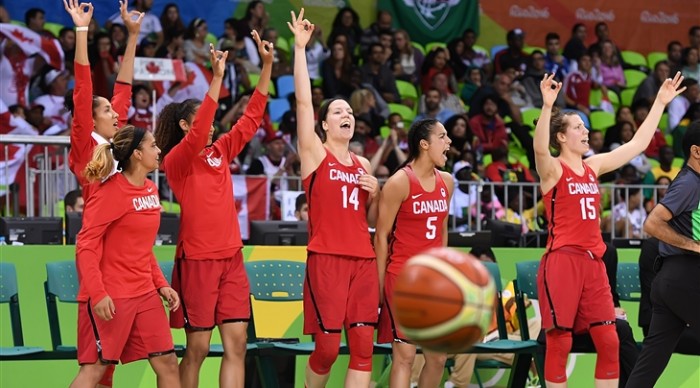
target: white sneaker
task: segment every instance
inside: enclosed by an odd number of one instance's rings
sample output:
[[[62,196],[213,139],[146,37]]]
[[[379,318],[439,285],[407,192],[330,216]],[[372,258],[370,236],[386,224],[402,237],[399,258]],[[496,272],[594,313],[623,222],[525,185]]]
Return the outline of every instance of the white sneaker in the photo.
[[[444,387],[445,388],[453,388],[455,387],[454,383],[450,382],[452,381],[449,381],[449,380],[445,382]]]

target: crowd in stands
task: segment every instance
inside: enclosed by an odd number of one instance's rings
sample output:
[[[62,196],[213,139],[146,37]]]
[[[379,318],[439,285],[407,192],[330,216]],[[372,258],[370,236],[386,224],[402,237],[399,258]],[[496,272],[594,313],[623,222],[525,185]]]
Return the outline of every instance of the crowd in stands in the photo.
[[[444,123],[452,142],[447,167],[460,182],[536,182],[531,134],[543,100],[538,87],[544,73],[554,73],[564,86],[556,105],[561,109],[578,111],[589,128],[590,155],[617,147],[630,140],[647,114],[662,81],[679,71],[684,75],[686,91],[672,101],[649,148],[617,172],[600,178],[602,183],[666,185],[679,173],[680,139],[689,123],[700,118],[700,25],[690,27],[687,42],[669,41],[665,52],[646,55],[625,51],[615,43],[614,25],[598,22],[594,30],[596,41],[587,47],[588,26],[575,24],[567,38],[564,31],[551,31],[543,42],[527,41],[527,32],[517,28],[507,32],[504,49],[492,53],[478,45],[478,34],[470,28],[453,41],[421,45],[411,41],[410,31],[395,28],[390,12],[379,10],[375,21],[363,30],[358,14],[350,7],[339,9],[330,31],[317,30],[306,50],[314,107],[317,111],[325,99],[340,96],[349,100],[357,120],[352,150],[370,159],[374,175],[385,179],[405,160],[408,147],[405,137],[412,121],[433,117]],[[132,7],[146,14],[140,32],[137,56],[183,60],[187,76],[185,81],[135,82],[128,123],[153,131],[157,111],[166,104],[205,96],[211,74],[208,64],[209,43],[230,52],[215,124],[217,135],[237,121],[247,105],[263,66],[250,32],[256,30],[263,39],[275,42],[274,85],[268,110],[256,136],[229,167],[234,174],[264,174],[274,178],[299,177],[299,160],[296,154],[296,119],[292,77],[292,44],[276,30],[286,26],[270,21],[262,1],[251,1],[242,19],[226,19],[221,37],[209,33],[206,19],[181,15],[176,4],[168,4],[159,16],[151,12],[153,0],[134,0]],[[23,24],[34,32],[58,39],[65,55],[65,70],[52,69],[38,56],[27,57],[10,39],[2,39],[0,61],[0,97],[13,115],[24,119],[43,135],[68,134],[71,118],[64,106],[64,96],[71,87],[76,34],[71,27],[45,29],[46,15],[39,7],[25,12]],[[118,14],[106,21],[93,20],[88,30],[94,94],[110,97],[128,34]],[[602,228],[627,237],[639,237],[646,213],[665,191],[631,189],[609,193]],[[545,228],[531,214],[542,214],[538,194],[525,196],[506,190],[482,190],[479,203],[501,218],[523,224],[523,231]],[[467,228],[465,213],[477,203],[474,188],[462,183],[454,195],[461,204],[450,211],[457,222]],[[16,23],[17,17],[0,8],[0,23]],[[272,190],[298,189],[297,180],[273,185]]]

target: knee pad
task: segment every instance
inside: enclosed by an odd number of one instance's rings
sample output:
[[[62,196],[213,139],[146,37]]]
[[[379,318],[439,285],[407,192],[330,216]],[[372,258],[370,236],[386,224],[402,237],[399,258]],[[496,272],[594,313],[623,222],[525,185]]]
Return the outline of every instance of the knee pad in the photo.
[[[113,385],[113,376],[115,369],[115,365],[113,364],[108,364],[105,369],[105,371],[101,379],[98,384],[103,385],[108,387],[112,387]]]
[[[374,326],[357,326],[348,330],[348,335],[350,355],[349,368],[350,369],[361,371],[372,371],[373,342]]]
[[[554,383],[563,383],[567,381],[566,370],[566,364],[572,345],[572,332],[559,329],[553,329],[546,332],[546,346],[545,369],[545,380]]]
[[[592,326],[589,330],[592,339],[596,348],[597,355],[595,375],[595,379],[614,379],[619,378],[619,340],[616,329],[615,324],[601,324],[603,325]]]
[[[315,349],[311,354],[309,360],[309,366],[314,373],[321,375],[325,375],[329,373],[332,366],[338,356],[340,344],[340,333],[322,333],[315,335]]]

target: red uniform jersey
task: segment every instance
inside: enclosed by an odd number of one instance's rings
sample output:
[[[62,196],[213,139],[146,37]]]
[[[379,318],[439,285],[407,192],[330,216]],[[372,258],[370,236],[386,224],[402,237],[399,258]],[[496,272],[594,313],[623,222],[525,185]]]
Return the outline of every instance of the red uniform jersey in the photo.
[[[438,170],[435,170],[435,188],[431,191],[426,191],[421,185],[411,167],[407,166],[402,169],[409,178],[410,185],[409,196],[402,203],[397,214],[390,240],[387,272],[398,275],[407,260],[411,257],[427,249],[443,246],[444,221],[448,214],[448,189]]]
[[[237,211],[234,201],[233,187],[229,165],[259,128],[268,97],[261,94],[256,90],[252,96],[244,113],[228,133],[219,138],[212,146],[206,147],[210,130],[218,104],[207,95],[197,113],[191,131],[166,156],[162,164],[169,184],[181,206],[181,218],[177,250],[177,257],[185,257],[189,259],[222,259],[231,258],[235,250],[242,247]]]
[[[309,209],[309,220],[308,224],[309,236],[307,251],[324,254],[341,255],[367,259],[376,257],[371,243],[366,214],[367,208],[368,192],[362,189],[359,184],[359,177],[367,173],[358,158],[351,152],[352,164],[348,166],[342,165],[330,151],[326,150],[326,156],[316,170],[302,181],[306,193]]]
[[[95,304],[108,295],[113,299],[137,297],[168,285],[153,253],[153,246],[160,223],[161,208],[157,188],[152,181],[146,179],[146,184],[140,187],[132,185],[121,173],[113,175],[103,183],[95,185],[91,196],[86,200],[82,228],[77,237],[76,252],[76,260],[80,285],[78,300],[85,303],[89,297]]]
[[[97,186],[89,184],[82,174],[88,162],[92,159],[94,149],[98,143],[99,135],[93,134],[94,128],[92,113],[93,87],[89,65],[82,65],[76,62],[74,66],[75,78],[75,88],[73,94],[74,112],[70,137],[69,167],[76,177],[82,189],[83,198],[85,202]],[[114,91],[111,101],[112,107],[119,116],[118,125],[121,129],[127,122],[129,108],[131,104],[131,84],[116,82],[114,86]]]
[[[596,175],[592,169],[584,162],[582,163],[586,172],[581,176],[576,175],[572,169],[563,162],[559,161],[562,167],[562,175],[556,185],[544,195],[545,210],[548,222],[549,233],[547,246],[549,250],[553,251],[565,246],[573,247],[591,251],[598,259],[605,253],[606,247],[602,239],[599,214],[600,204],[600,193]]]

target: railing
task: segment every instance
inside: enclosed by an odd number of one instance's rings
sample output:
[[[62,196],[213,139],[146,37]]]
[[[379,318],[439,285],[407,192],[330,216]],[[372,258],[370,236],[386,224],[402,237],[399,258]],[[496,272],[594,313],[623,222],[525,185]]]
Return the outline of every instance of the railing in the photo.
[[[62,209],[55,208],[68,191],[78,188],[77,181],[68,168],[68,158],[69,136],[44,136],[0,135],[0,144],[4,149],[5,160],[0,160],[0,182],[5,182],[4,186],[0,184],[0,190],[5,192],[4,205],[6,214],[34,216],[61,215]],[[483,229],[485,220],[499,219],[521,224],[523,235],[527,232],[545,232],[539,220],[544,218],[544,207],[548,205],[541,202],[542,197],[538,183],[530,183],[465,181],[467,182],[455,182],[455,190],[450,206],[450,231],[479,231]],[[663,190],[667,186],[600,184],[602,197],[610,199],[610,209],[614,209],[621,202],[616,193],[627,204],[630,200],[630,192],[640,189],[647,193],[646,197],[657,203],[659,190]],[[11,173],[10,166],[11,147],[24,146],[31,147],[31,158],[25,158],[17,174],[25,174],[24,186],[26,209],[19,209],[20,198],[18,194],[22,188],[7,183],[15,180]],[[301,190],[301,177],[271,177],[273,186]],[[160,188],[165,200],[174,201],[169,189],[161,171],[151,177]],[[639,229],[639,225],[631,225],[630,216],[625,216],[623,235],[617,234],[612,220],[611,238],[623,238],[640,237],[627,234],[631,226]],[[628,215],[637,208],[645,215],[644,203],[642,199],[635,209],[618,207],[617,210]],[[602,221],[613,217],[614,210],[602,211]],[[25,190],[32,186],[34,190]]]

